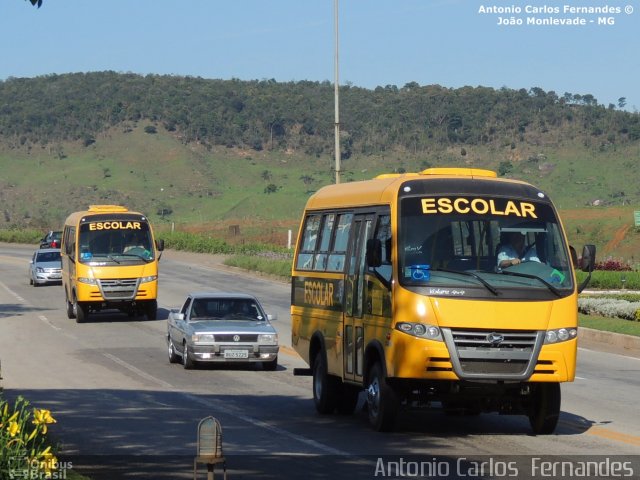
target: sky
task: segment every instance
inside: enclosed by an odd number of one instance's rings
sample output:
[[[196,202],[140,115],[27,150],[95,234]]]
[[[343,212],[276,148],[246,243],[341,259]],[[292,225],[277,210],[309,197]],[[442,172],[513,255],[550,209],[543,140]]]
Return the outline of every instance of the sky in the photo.
[[[593,95],[600,104],[617,106],[621,97],[626,98],[625,110],[640,111],[640,0],[350,0],[338,0],[339,83],[373,89],[378,86],[394,85],[401,87],[410,82],[454,88],[466,86],[519,89],[538,87],[549,92]],[[296,81],[334,81],[335,25],[334,0],[44,0],[39,10],[26,0],[0,0],[0,82],[8,78],[109,70],[123,73],[180,75],[216,79]],[[595,14],[568,10],[593,7],[619,9],[615,12]],[[585,25],[564,25],[568,19]],[[557,25],[536,24],[552,21]]]

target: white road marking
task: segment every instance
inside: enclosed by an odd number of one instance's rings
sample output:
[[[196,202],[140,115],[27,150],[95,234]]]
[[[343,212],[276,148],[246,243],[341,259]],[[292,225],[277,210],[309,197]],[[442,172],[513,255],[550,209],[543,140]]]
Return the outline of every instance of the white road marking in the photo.
[[[152,375],[145,372],[134,366],[114,355],[102,351],[102,355],[116,363],[121,366],[127,369],[141,377],[145,379],[158,384],[166,388],[173,390],[176,388],[173,385]]]
[[[19,301],[23,303],[26,303],[25,299],[12,290],[2,282],[0,282],[0,284],[5,290]]]
[[[221,405],[219,401],[212,401],[201,398],[193,394],[183,392],[183,395],[193,401],[201,404],[209,408],[234,417],[246,422],[254,426],[268,430],[274,433],[280,437],[287,437],[299,443],[302,443],[332,455],[349,456],[353,456],[352,454],[328,446],[304,436],[298,435],[247,415],[239,413],[230,408]]]
[[[45,316],[40,314],[39,319],[52,328],[59,331],[62,330],[61,328],[51,323],[51,321]]]
[[[178,393],[190,400],[205,406],[208,408],[236,418],[249,424],[272,432],[281,437],[288,437],[296,442],[308,445],[327,454],[345,456],[352,456],[352,454],[333,448],[311,439],[285,430],[258,419],[236,411],[235,409],[227,406],[221,405],[219,401],[212,401],[201,398],[194,394],[186,393],[178,389],[169,383],[143,371],[114,355],[103,352],[103,356],[143,378],[158,384],[168,389],[174,393]]]

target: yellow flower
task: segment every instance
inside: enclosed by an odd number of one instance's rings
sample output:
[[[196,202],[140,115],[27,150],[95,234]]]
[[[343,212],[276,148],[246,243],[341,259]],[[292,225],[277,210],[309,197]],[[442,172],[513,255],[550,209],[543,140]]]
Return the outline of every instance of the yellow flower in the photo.
[[[11,437],[15,437],[19,432],[20,431],[20,427],[18,423],[14,421],[12,421],[7,428],[8,433]]]
[[[44,409],[39,409],[35,408],[33,412],[33,419],[32,423],[36,425],[42,425],[42,430],[43,434],[47,432],[47,424],[56,423],[56,421],[51,415],[51,411]]]

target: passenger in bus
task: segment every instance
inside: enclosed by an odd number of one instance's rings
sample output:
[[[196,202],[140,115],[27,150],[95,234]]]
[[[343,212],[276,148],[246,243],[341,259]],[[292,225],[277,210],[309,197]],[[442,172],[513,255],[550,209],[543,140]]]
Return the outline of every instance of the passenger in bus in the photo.
[[[507,235],[506,242],[500,244],[497,255],[497,266],[499,270],[510,266],[517,265],[524,261],[533,261],[540,262],[534,244],[525,249],[525,236],[519,232],[509,232]]]

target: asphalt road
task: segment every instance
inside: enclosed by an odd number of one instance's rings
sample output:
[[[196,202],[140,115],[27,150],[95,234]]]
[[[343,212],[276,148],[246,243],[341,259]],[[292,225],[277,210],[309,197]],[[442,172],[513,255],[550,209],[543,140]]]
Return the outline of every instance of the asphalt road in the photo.
[[[23,394],[34,406],[50,409],[58,422],[51,428],[69,468],[96,478],[192,478],[197,423],[210,414],[222,423],[224,451],[230,478],[372,478],[394,474],[392,478],[485,478],[518,472],[519,479],[544,477],[535,457],[554,461],[599,461],[600,466],[627,461],[636,479],[640,476],[640,418],[637,407],[640,390],[640,359],[580,348],[577,381],[563,385],[562,417],[554,435],[532,436],[526,417],[490,415],[452,417],[435,410],[402,412],[397,431],[389,434],[374,433],[369,427],[363,410],[352,416],[321,416],[315,413],[311,396],[311,378],[292,376],[293,367],[306,366],[290,347],[289,286],[267,278],[222,268],[206,256],[166,251],[161,261],[160,308],[158,320],[133,319],[118,313],[95,314],[85,325],[66,318],[62,286],[29,287],[27,266],[34,247],[0,244],[0,348],[4,393],[8,399]],[[188,371],[168,362],[165,339],[167,310],[181,306],[188,291],[206,290],[249,291],[259,297],[268,313],[278,314],[276,325],[282,347],[277,372],[262,371],[259,367],[203,367]]]

